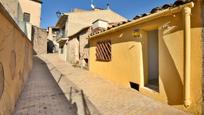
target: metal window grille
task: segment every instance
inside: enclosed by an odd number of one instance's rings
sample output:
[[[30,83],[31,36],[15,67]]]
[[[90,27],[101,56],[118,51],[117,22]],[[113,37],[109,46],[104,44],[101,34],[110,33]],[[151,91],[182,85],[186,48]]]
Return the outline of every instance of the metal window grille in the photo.
[[[99,61],[111,61],[111,56],[112,58],[111,53],[111,41],[99,41],[101,42],[97,42],[96,49],[96,60]]]

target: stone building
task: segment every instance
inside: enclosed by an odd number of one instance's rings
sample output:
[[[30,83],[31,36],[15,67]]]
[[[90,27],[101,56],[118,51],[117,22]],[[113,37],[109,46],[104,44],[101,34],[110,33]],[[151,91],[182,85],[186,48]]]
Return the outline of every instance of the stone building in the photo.
[[[66,41],[65,46],[67,46],[67,61],[69,61],[69,62],[83,66],[87,66],[88,62],[89,55],[88,48],[89,50],[89,46],[87,38],[88,36],[91,32],[91,27],[86,27],[84,28],[75,34],[69,37],[70,38]],[[65,50],[66,52],[66,49]]]
[[[202,8],[204,4],[204,0],[193,0],[187,1],[179,0],[172,4],[166,4],[160,7],[154,8],[151,12],[136,16],[132,21],[127,21],[114,25],[110,28],[91,34],[89,38],[90,49],[89,66],[89,70],[98,74],[104,78],[112,81],[122,86],[134,88],[143,94],[183,110],[188,111],[194,114],[202,114],[202,60],[202,50],[203,18],[200,17],[203,16]]]
[[[97,20],[93,22],[91,26],[83,28],[80,31],[73,35],[69,37],[70,38],[66,41],[65,46],[67,46],[67,52],[65,48],[65,52],[66,51],[68,56],[67,59],[68,61],[72,63],[77,64],[82,67],[86,67],[88,66],[89,56],[89,44],[87,39],[89,35],[93,32],[98,32],[98,31],[106,29],[116,23],[110,23],[107,21],[101,19],[97,19]]]

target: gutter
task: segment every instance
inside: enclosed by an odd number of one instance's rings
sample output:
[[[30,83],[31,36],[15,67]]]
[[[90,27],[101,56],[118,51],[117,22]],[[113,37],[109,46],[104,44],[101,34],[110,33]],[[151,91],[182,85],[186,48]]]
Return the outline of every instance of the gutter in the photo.
[[[190,85],[191,73],[191,8],[195,6],[194,5],[193,3],[191,7],[187,6],[183,8],[184,24],[184,33],[185,49],[185,70],[184,85],[185,89],[184,87],[184,103],[185,107],[189,107],[191,104]]]
[[[147,22],[158,18],[171,15],[182,11],[183,9],[183,8],[187,7],[191,8],[194,7],[194,3],[192,2],[188,3],[174,8],[171,8],[163,10],[157,13],[152,14],[138,19],[132,21],[127,23],[120,26],[115,27],[109,30],[107,30],[101,33],[91,36],[90,35],[88,39],[92,39],[100,36],[105,35],[109,33],[117,31],[133,26],[138,25],[138,24]]]

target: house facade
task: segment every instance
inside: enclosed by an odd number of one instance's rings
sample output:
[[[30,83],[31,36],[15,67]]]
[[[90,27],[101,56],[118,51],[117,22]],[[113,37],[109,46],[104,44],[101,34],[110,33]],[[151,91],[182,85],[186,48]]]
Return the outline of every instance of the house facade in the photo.
[[[23,20],[26,22],[28,22],[35,26],[40,27],[41,19],[41,9],[42,1],[40,0],[19,0],[20,5],[22,9],[23,15]]]
[[[57,40],[56,40],[59,44],[59,55],[66,61],[68,61],[74,64],[80,63],[80,60],[83,56],[83,58],[87,58],[84,60],[82,60],[82,62],[86,61],[87,62],[88,54],[83,52],[85,51],[87,46],[88,46],[88,40],[86,39],[91,30],[89,27],[93,24],[92,23],[98,19],[102,19],[107,21],[110,22],[116,22],[125,21],[126,19],[118,14],[109,9],[93,9],[91,10],[75,10],[72,12],[68,13],[64,13],[59,19],[56,25],[57,28],[59,28],[59,36]]]
[[[23,19],[23,14],[22,9],[18,0],[0,0],[0,1],[5,8],[16,22],[20,21],[18,20],[22,21]]]
[[[23,32],[26,34],[30,41],[31,41],[32,33],[32,26],[40,27],[41,9],[42,1],[40,0],[0,0],[1,3],[9,13],[9,14],[15,21]]]
[[[105,30],[103,30],[97,33],[92,33],[89,37],[90,50],[89,65],[89,70],[100,75],[104,78],[126,87],[131,87],[137,90],[143,94],[173,106],[177,108],[197,114],[201,114],[202,108],[202,42],[202,28],[203,30],[201,9],[204,1],[197,0],[185,2],[181,1],[177,1],[172,5],[166,4],[161,7],[154,8],[150,13],[139,15],[129,22],[123,22]]]

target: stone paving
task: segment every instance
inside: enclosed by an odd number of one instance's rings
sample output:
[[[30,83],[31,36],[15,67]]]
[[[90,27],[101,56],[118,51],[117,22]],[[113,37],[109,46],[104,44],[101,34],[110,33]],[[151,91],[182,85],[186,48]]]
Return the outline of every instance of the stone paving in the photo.
[[[77,108],[75,104],[73,104],[69,101],[67,99],[62,91],[59,87],[57,83],[54,79],[52,75],[46,65],[43,61],[36,57],[34,57],[34,60],[33,69],[29,78],[28,79],[24,89],[18,101],[14,112],[13,115],[77,115],[76,110],[77,112]]]
[[[88,98],[91,101],[101,114],[106,115],[153,115],[151,114],[158,115],[184,115],[189,114],[175,108],[162,103],[156,101],[136,91],[131,89],[118,86],[109,81],[103,79],[97,75],[81,69],[77,68],[73,68],[71,64],[67,63],[66,63],[56,54],[47,54],[40,57],[49,65],[52,65],[52,69],[50,70],[52,73],[56,73],[54,71],[58,70],[63,75],[63,79],[64,83],[62,84],[58,83],[63,90],[64,91],[69,90],[70,87],[67,87],[66,82],[69,82],[67,83],[68,85],[70,81],[85,92],[85,94]]]

